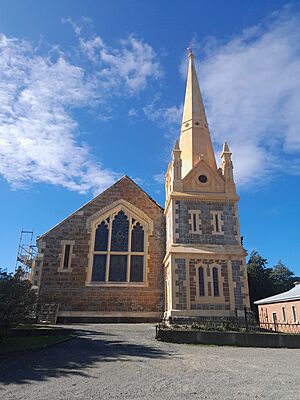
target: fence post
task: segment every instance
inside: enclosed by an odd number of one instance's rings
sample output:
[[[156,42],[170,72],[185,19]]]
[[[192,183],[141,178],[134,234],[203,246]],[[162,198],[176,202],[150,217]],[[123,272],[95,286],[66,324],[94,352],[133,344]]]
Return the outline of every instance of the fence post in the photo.
[[[246,331],[248,331],[248,326],[247,313],[247,309],[248,308],[244,307],[244,311],[245,325]]]

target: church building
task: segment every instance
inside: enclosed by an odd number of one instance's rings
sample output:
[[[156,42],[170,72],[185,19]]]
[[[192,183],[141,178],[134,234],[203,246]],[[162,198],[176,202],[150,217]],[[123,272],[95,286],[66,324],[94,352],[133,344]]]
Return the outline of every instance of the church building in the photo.
[[[246,254],[241,242],[237,204],[239,199],[236,192],[230,149],[225,141],[221,157],[221,168],[217,166],[194,63],[194,55],[190,50],[187,82],[180,139],[176,141],[166,176],[166,200],[164,209],[126,175],[121,179],[40,237],[37,242],[38,251],[32,272],[32,282],[37,288],[41,310],[56,304],[57,322],[89,321],[158,321],[164,318],[172,322],[192,321],[196,319],[243,316],[244,308],[249,308],[249,296],[245,258]]]

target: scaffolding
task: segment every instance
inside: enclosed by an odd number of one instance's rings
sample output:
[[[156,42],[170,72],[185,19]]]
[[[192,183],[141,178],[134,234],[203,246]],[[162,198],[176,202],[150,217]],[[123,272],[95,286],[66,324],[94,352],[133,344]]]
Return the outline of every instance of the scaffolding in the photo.
[[[15,270],[22,270],[24,279],[29,279],[33,262],[35,258],[37,251],[36,245],[34,243],[33,245],[34,231],[30,231],[24,230],[22,228],[20,236],[16,261]]]

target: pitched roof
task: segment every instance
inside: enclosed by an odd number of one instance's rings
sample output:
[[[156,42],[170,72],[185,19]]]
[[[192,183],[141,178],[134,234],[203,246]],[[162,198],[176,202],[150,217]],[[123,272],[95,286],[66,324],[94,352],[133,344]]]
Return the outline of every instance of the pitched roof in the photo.
[[[37,240],[41,239],[64,222],[80,211],[85,207],[91,203],[97,198],[100,197],[109,190],[123,180],[127,179],[128,180],[136,186],[157,206],[162,210],[164,210],[164,208],[159,205],[155,200],[127,175],[125,175],[117,181],[112,185],[102,192],[90,200],[72,213],[61,221],[55,225],[43,234],[37,238]]]
[[[259,300],[254,302],[254,304],[259,305],[264,304],[268,304],[281,302],[288,301],[300,300],[300,283],[296,284],[294,288],[293,288],[288,291],[269,297]]]

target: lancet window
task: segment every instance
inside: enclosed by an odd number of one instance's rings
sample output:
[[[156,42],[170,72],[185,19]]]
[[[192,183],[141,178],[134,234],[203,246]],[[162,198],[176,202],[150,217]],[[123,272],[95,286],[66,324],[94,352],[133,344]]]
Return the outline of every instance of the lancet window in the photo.
[[[145,279],[146,228],[144,224],[128,212],[121,209],[102,220],[98,223],[93,233],[94,237],[93,254],[91,281],[102,283],[108,282],[131,283],[142,283]]]
[[[213,276],[213,286],[214,296],[219,296],[219,284],[218,273],[218,269],[215,267],[214,266],[212,270]]]
[[[203,267],[199,267],[198,271],[199,287],[199,295],[201,296],[205,296],[205,289],[204,272]]]

